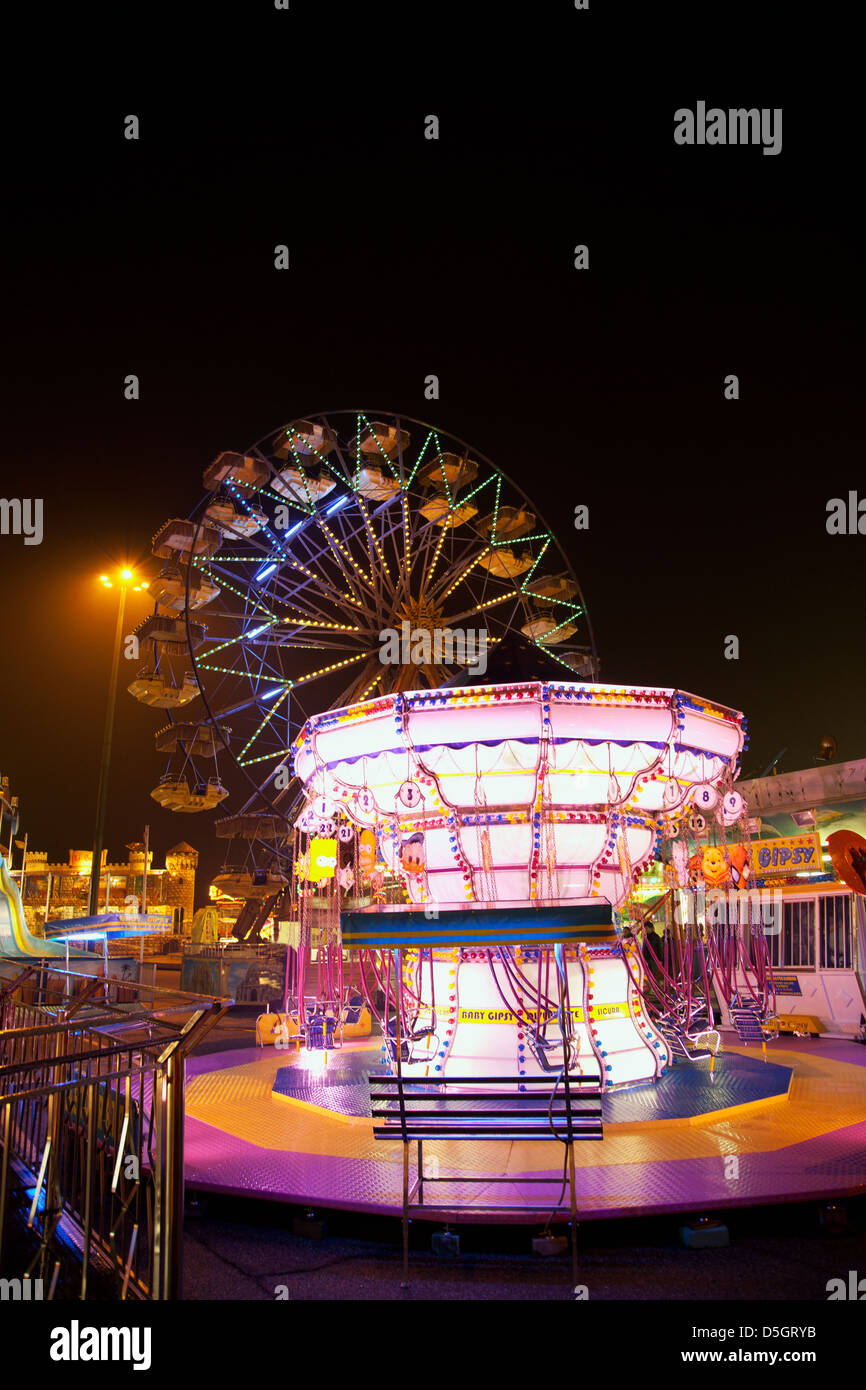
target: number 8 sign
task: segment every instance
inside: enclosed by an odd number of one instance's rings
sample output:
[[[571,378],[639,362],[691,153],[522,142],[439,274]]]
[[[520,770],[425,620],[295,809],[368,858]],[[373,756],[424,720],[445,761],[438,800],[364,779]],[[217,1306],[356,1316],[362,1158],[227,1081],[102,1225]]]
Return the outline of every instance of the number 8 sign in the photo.
[[[715,807],[718,801],[718,794],[715,788],[710,785],[705,784],[696,786],[693,793],[693,805],[703,811],[710,811]]]

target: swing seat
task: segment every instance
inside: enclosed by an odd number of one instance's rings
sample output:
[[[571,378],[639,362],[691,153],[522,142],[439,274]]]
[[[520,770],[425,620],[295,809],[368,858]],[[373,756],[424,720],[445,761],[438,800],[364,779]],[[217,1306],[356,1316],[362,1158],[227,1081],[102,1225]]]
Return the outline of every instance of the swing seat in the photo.
[[[270,1012],[258,1016],[256,1020],[256,1038],[258,1046],[275,1045],[276,1039],[275,1035],[279,1032],[280,1040],[296,1037],[299,1031],[298,1022],[289,1014]]]
[[[372,1017],[369,1009],[364,1003],[361,996],[353,996],[344,1011],[341,1021],[342,1036],[346,1039],[369,1037],[372,1032]]]

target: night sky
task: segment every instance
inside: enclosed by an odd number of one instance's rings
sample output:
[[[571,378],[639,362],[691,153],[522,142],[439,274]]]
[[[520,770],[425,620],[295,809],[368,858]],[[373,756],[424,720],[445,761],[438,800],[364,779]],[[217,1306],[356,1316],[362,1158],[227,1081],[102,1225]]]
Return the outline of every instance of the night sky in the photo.
[[[568,1],[533,7],[474,6],[488,22],[470,30],[456,7],[342,6],[294,1],[288,15],[261,5],[201,16],[214,52],[174,29],[165,45],[153,16],[118,40],[117,62],[85,57],[51,75],[50,100],[21,73],[15,133],[6,158],[3,496],[44,498],[43,544],[0,536],[3,653],[0,768],[10,776],[32,844],[56,857],[91,843],[115,604],[96,579],[113,564],[146,559],[154,532],[199,502],[202,470],[221,449],[241,449],[285,421],[327,409],[406,412],[467,440],[525,488],[565,545],[590,609],[605,680],[677,686],[746,711],[753,735],[743,772],[758,773],[785,747],[784,770],[810,765],[822,734],[835,735],[841,759],[864,757],[862,602],[866,536],[828,536],[826,502],[866,486],[858,395],[862,373],[861,220],[852,213],[863,174],[844,88],[828,103],[804,72],[780,62],[706,66],[718,34],[694,34],[694,60],[674,59],[655,6],[631,26],[631,48],[656,54],[628,75],[619,59],[622,19],[601,4],[579,15]],[[172,816],[148,798],[162,765],[151,743],[162,716],[133,702],[121,684],[106,839],[112,861],[149,821],[157,864],[168,845],[190,839],[212,873],[221,859],[208,816]],[[783,150],[773,158],[754,148],[680,148],[673,143],[674,110],[696,105],[783,107]],[[576,533],[571,519],[578,503],[590,507],[590,530]],[[439,142],[424,140],[424,117],[434,112],[442,122]],[[273,246],[290,245],[291,270],[273,270]],[[142,400],[124,401],[123,378],[139,374]],[[123,118],[140,116],[141,140],[123,140]],[[589,245],[590,270],[573,269],[575,244]],[[426,374],[439,374],[441,399],[424,400]],[[741,400],[724,400],[726,374],[739,375]],[[724,660],[725,635],[740,637],[740,660]],[[131,595],[131,618],[144,617],[147,603]]]

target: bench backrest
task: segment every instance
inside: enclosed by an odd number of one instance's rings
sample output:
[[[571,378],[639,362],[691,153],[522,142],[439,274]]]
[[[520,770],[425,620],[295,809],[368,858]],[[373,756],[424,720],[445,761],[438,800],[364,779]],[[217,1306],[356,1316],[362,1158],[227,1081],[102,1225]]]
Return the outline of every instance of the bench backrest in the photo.
[[[729,1011],[730,1020],[742,1042],[763,1041],[764,1037],[761,1018],[757,1010],[749,1006],[730,1006]]]
[[[484,1139],[563,1140],[602,1139],[601,1088],[597,1078],[577,1075],[567,1077],[458,1077],[412,1080],[392,1075],[369,1076],[371,1108],[375,1139]]]

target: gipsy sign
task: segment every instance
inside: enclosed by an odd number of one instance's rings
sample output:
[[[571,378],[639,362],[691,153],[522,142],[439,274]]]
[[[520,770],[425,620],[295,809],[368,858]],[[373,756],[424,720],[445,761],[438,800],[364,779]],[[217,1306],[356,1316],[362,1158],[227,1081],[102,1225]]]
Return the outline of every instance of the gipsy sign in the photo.
[[[823,868],[820,839],[816,831],[801,835],[753,841],[749,845],[753,874],[763,876],[770,874],[788,874],[800,871],[820,872]]]

